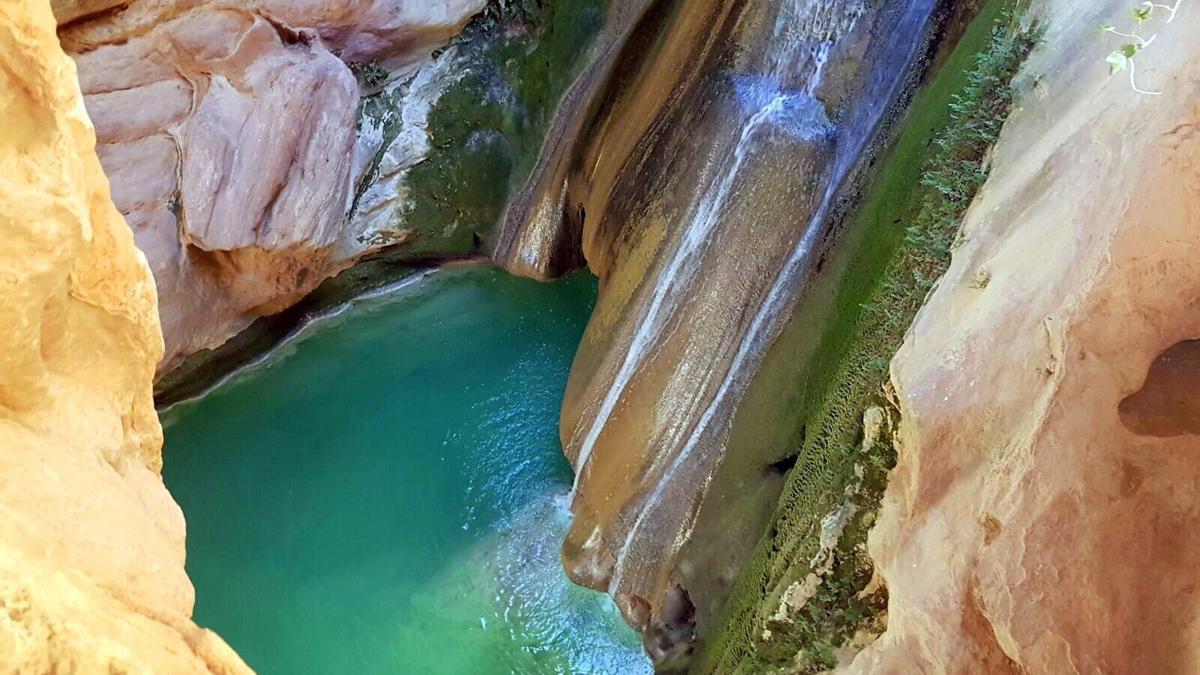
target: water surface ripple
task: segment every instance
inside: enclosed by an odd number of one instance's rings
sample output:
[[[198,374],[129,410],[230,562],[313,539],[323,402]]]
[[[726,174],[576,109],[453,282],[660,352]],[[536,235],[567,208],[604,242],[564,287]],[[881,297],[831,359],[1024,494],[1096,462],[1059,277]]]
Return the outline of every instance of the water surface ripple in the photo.
[[[605,595],[570,585],[562,571],[558,549],[570,523],[566,500],[572,480],[558,440],[557,423],[566,374],[595,298],[595,280],[581,274],[552,285],[516,279],[496,270],[476,268],[442,272],[393,296],[369,300],[314,329],[264,365],[231,381],[200,401],[176,407],[166,415],[165,481],[188,518],[188,570],[197,588],[196,621],[217,631],[261,674],[350,673],[490,674],[591,673],[620,675],[651,672],[638,641]]]

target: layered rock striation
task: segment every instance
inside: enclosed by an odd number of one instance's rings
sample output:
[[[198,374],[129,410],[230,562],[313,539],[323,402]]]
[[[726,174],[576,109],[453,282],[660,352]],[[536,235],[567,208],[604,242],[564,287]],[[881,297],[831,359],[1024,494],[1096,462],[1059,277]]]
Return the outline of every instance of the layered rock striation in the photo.
[[[457,32],[482,5],[482,0],[333,2],[328,0],[235,2],[216,0],[140,0],[99,2],[55,2],[63,46],[76,60],[86,105],[97,130],[99,157],[113,185],[113,197],[150,261],[158,285],[166,351],[161,371],[171,370],[183,356],[220,345],[259,317],[285,309],[362,255],[403,238],[395,180],[423,158],[429,147],[423,130],[429,106],[448,79],[430,53]],[[388,113],[402,129],[383,136],[378,121],[363,118],[362,97],[383,87],[390,92]],[[361,198],[378,180],[392,181],[366,199],[367,217],[357,217]],[[370,71],[367,77],[356,77],[350,66]],[[376,213],[389,204],[394,207],[384,219]]]
[[[1172,22],[1160,7],[1142,30],[1159,37],[1137,57],[1137,85],[1157,96],[1133,92],[1126,73],[1106,78],[1105,55],[1120,44],[1097,36],[1095,25],[1121,23],[1129,14],[1121,0],[1040,0],[1029,11],[1046,28],[1045,40],[1026,65],[1022,99],[994,152],[993,174],[968,214],[952,266],[922,310],[891,370],[902,413],[898,458],[869,549],[890,595],[887,631],[847,667],[852,672],[1188,672],[1196,662],[1197,591],[1193,579],[1200,543],[1191,524],[1199,514],[1200,442],[1194,421],[1195,341],[1200,329],[1200,110],[1199,7],[1183,2]]]
[[[151,382],[163,348],[150,269],[110,197],[109,187],[95,153],[95,136],[84,109],[73,64],[58,45],[55,20],[48,5],[37,0],[14,0],[0,4],[0,117],[6,124],[0,140],[0,371],[0,607],[0,663],[5,672],[34,673],[243,673],[249,670],[217,636],[190,621],[195,593],[184,571],[184,520],[160,480],[162,435],[151,395]]]
[[[578,262],[579,252],[600,280],[600,298],[572,369],[561,420],[563,446],[577,473],[573,504],[575,519],[563,551],[573,580],[612,593],[628,622],[644,634],[649,652],[666,668],[686,661],[696,635],[718,610],[731,581],[765,525],[771,493],[781,482],[764,460],[745,471],[747,499],[722,493],[710,502],[710,487],[726,459],[732,416],[764,351],[778,333],[815,265],[842,202],[853,192],[860,165],[872,155],[889,112],[902,106],[907,82],[922,60],[934,19],[935,2],[864,3],[615,2],[606,30],[593,48],[605,59],[572,89],[584,101],[560,107],[560,119],[530,182],[510,208],[497,255],[512,269],[534,276],[550,276]],[[688,547],[705,504],[719,510],[734,501],[746,527],[724,528],[701,546]]]

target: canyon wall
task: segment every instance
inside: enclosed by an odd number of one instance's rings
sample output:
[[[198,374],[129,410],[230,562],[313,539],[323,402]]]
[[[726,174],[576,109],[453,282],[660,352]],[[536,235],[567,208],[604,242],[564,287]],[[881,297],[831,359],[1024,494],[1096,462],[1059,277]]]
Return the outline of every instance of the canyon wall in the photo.
[[[898,458],[869,548],[890,595],[886,633],[848,665],[853,672],[1183,673],[1193,671],[1198,658],[1195,628],[1200,616],[1194,573],[1200,550],[1194,523],[1200,512],[1200,441],[1196,419],[1196,340],[1200,335],[1200,51],[1200,7],[1184,1],[1170,23],[1159,7],[1141,32],[1156,41],[1137,56],[1137,85],[1158,95],[1135,94],[1124,71],[1107,78],[1105,56],[1123,40],[1096,33],[1098,24],[1132,25],[1124,0],[1037,0],[1029,11],[1046,29],[1045,40],[1024,68],[1020,103],[994,152],[992,177],[970,210],[952,266],[922,310],[891,370],[902,414]]]
[[[430,151],[425,129],[429,109],[451,79],[452,52],[436,60],[430,56],[483,7],[483,0],[357,0],[353,2],[264,0],[246,3],[221,0],[54,0],[63,46],[76,60],[86,105],[97,131],[99,157],[112,184],[113,198],[150,262],[157,282],[166,350],[161,372],[169,371],[189,354],[218,346],[260,317],[286,308],[365,254],[412,238],[413,229],[404,226],[403,175]],[[386,94],[383,105],[364,106],[364,95]]]
[[[0,333],[0,593],[0,663],[6,673],[241,673],[250,671],[216,635],[191,623],[194,590],[184,571],[184,519],[160,480],[162,434],[151,396],[151,381],[163,348],[152,276],[111,196],[95,150],[95,134],[85,112],[73,63],[59,47],[54,16],[44,0],[9,0],[0,4],[0,117],[6,125],[0,141]]]

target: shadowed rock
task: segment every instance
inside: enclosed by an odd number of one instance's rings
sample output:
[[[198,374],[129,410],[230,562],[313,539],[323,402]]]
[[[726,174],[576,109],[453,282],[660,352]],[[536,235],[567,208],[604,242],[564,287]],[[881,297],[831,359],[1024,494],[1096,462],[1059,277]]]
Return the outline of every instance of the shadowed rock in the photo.
[[[219,345],[260,316],[285,309],[365,253],[397,239],[376,234],[395,223],[357,219],[352,211],[370,160],[383,149],[388,159],[377,176],[390,188],[376,189],[367,205],[377,211],[401,198],[395,184],[404,169],[422,159],[429,146],[422,129],[424,113],[443,81],[431,76],[430,52],[455,34],[483,0],[334,2],[330,0],[237,2],[190,0],[134,0],[112,10],[107,3],[59,3],[59,21],[77,20],[61,30],[62,43],[77,61],[81,87],[99,138],[98,153],[113,186],[114,198],[151,263],[158,284],[167,349],[160,371],[170,370],[185,355]],[[396,96],[403,129],[387,149],[377,127],[360,123],[360,85],[347,63],[383,62],[402,91]]]
[[[1200,398],[1196,394],[1200,386],[1200,341],[1188,340],[1175,345],[1161,354],[1151,366],[1142,389],[1122,401],[1118,408],[1123,424],[1137,434],[1166,437],[1200,433]]]

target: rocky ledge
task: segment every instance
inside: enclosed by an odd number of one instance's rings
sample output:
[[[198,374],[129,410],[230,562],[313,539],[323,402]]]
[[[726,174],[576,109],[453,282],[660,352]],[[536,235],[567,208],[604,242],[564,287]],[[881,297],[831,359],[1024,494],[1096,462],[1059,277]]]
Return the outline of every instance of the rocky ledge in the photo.
[[[440,63],[430,56],[483,7],[483,0],[231,1],[215,0],[55,0],[63,47],[76,61],[87,109],[96,127],[100,160],[112,184],[113,198],[150,262],[158,287],[166,351],[159,373],[169,371],[189,354],[220,345],[258,318],[288,307],[361,256],[407,236],[398,209],[403,173],[422,159],[430,146],[424,128],[428,111],[448,79],[445,57]],[[391,94],[385,135],[383,114],[364,115],[363,96],[384,89]]]

